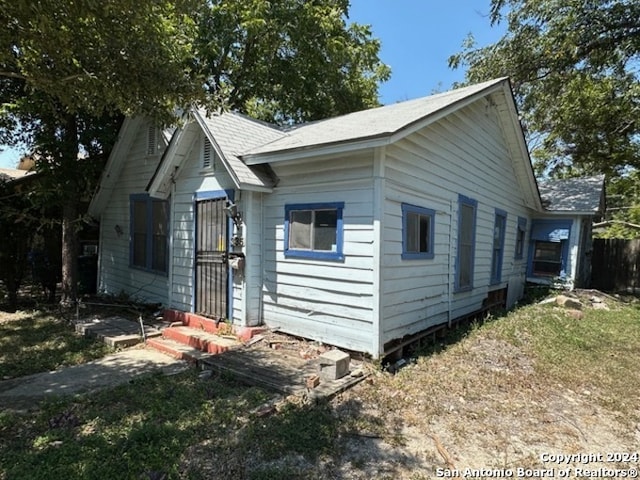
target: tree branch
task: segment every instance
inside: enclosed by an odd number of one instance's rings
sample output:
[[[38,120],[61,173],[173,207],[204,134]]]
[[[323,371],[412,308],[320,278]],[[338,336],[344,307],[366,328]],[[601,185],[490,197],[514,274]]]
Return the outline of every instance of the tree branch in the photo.
[[[24,80],[28,80],[26,79],[28,78],[23,75],[14,72],[0,71],[0,77],[11,78],[19,79]]]

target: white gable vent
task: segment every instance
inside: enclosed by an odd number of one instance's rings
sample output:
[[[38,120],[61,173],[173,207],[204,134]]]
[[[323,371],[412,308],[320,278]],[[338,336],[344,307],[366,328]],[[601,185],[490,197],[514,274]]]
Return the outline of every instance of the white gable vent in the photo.
[[[158,129],[154,126],[149,126],[147,133],[147,155],[154,155],[157,153],[158,135]]]
[[[205,137],[203,145],[202,164],[203,169],[213,169],[214,165],[215,152],[209,139]]]

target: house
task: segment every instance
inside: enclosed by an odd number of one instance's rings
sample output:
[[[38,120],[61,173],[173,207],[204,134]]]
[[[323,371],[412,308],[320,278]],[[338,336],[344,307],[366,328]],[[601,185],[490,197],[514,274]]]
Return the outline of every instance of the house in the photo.
[[[161,303],[170,311],[231,321],[238,328],[265,324],[282,331],[380,357],[395,349],[402,339],[499,303],[509,307],[521,298],[532,260],[541,261],[539,253],[530,253],[531,235],[543,221],[576,221],[585,211],[557,213],[544,209],[523,136],[508,79],[499,79],[423,98],[315,122],[283,130],[235,113],[210,114],[193,109],[178,129],[161,131],[145,118],[126,119],[88,212],[100,219],[99,290],[111,294],[126,293],[142,300]],[[579,245],[587,229],[568,227]],[[538,263],[532,273],[547,279],[556,271],[541,272]],[[565,274],[574,272],[565,264]]]
[[[543,182],[539,187],[545,213],[544,217],[539,216],[533,220],[530,241],[527,281],[534,283],[548,283],[556,280],[568,288],[589,286],[591,276],[592,228],[595,219],[605,211],[604,174],[590,177],[563,179]]]

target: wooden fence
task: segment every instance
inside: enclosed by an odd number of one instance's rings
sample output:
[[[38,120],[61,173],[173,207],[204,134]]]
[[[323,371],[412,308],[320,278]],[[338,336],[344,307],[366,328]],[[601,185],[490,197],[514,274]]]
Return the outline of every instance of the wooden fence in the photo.
[[[621,239],[595,239],[593,242],[591,287],[603,291],[625,291],[633,293],[640,293],[640,239],[629,240]]]

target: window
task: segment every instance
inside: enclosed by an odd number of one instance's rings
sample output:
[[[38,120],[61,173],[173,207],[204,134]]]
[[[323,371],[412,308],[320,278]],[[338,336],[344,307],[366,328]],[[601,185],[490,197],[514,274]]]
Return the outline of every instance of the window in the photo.
[[[168,236],[169,206],[168,201],[153,199],[146,194],[135,194],[130,197],[131,220],[130,265],[157,272],[168,273]]]
[[[564,276],[568,268],[569,254],[569,240],[573,221],[564,219],[534,219],[531,225],[530,240],[532,243],[530,249],[530,263],[528,267],[528,274],[533,276],[546,277]]]
[[[477,201],[459,194],[458,229],[458,235],[456,267],[456,291],[463,291],[473,289],[473,273],[474,261],[475,239],[475,232]]]
[[[532,269],[534,276],[547,276],[554,277],[560,275],[562,267],[562,242],[536,241],[535,243]]]
[[[284,252],[287,257],[313,258],[339,260],[343,260],[343,202],[335,203],[285,205],[284,240]]]
[[[402,242],[402,259],[429,259],[434,258],[434,227],[435,211],[433,210],[402,203],[402,210],[403,233]]]
[[[515,259],[523,259],[524,255],[524,249],[526,234],[526,226],[527,222],[526,218],[518,217],[518,220],[516,236]]]
[[[507,213],[504,211],[496,209],[495,214],[495,218],[493,234],[491,277],[491,284],[499,283],[501,280],[502,266],[503,262],[504,242],[506,225]]]

